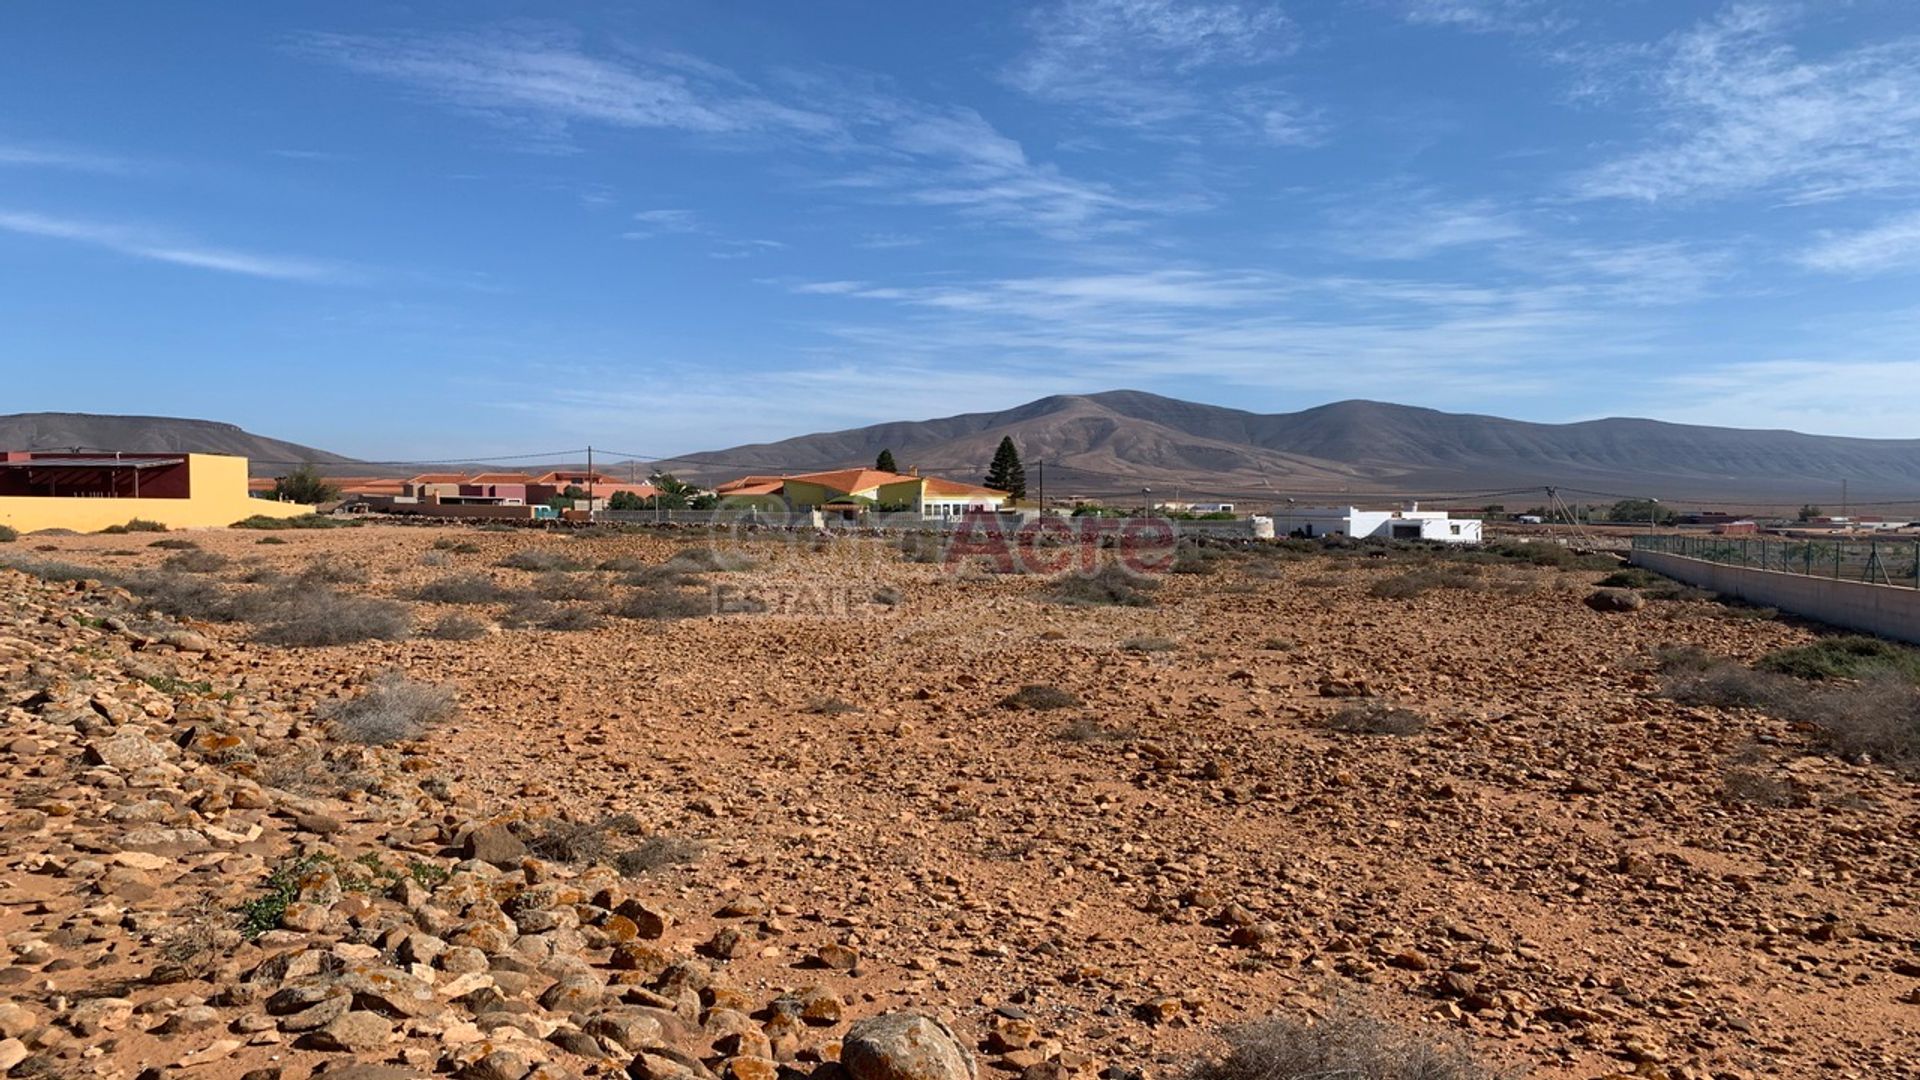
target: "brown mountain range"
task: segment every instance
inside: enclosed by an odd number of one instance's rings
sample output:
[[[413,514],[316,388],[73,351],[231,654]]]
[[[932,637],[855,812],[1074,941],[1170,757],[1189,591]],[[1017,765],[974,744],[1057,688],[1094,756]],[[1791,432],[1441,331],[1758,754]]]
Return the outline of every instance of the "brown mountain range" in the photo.
[[[1843,479],[1855,499],[1920,499],[1920,440],[1861,439],[1614,418],[1567,424],[1542,424],[1360,400],[1344,401],[1292,413],[1260,414],[1126,390],[1051,397],[1009,409],[914,422],[895,422],[686,456],[661,466],[706,480],[744,472],[819,469],[871,462],[881,449],[890,449],[901,466],[977,481],[1002,437],[1012,435],[1027,464],[1030,488],[1042,462],[1049,494],[1128,494],[1151,486],[1159,499],[1183,495],[1243,498],[1471,492],[1550,485],[1576,489],[1567,497],[1595,502],[1594,493],[1694,500],[1839,502]]]
[[[1839,503],[1843,480],[1853,500],[1920,500],[1920,439],[1863,439],[1613,418],[1567,424],[1543,424],[1366,401],[1344,401],[1292,413],[1261,414],[1126,390],[1043,398],[1014,408],[920,421],[900,421],[682,456],[654,466],[707,483],[753,472],[797,472],[870,464],[882,449],[890,449],[901,467],[977,482],[1002,437],[1011,435],[1026,461],[1030,489],[1044,480],[1049,495],[1131,495],[1151,486],[1157,498],[1327,498],[1463,494],[1557,485],[1573,502],[1641,495],[1697,503]],[[37,413],[0,417],[0,448],[221,452],[247,455],[264,474],[309,461],[356,473],[406,473],[412,468],[376,466],[331,452],[255,435],[229,424],[169,418]],[[600,461],[617,472],[628,464]]]

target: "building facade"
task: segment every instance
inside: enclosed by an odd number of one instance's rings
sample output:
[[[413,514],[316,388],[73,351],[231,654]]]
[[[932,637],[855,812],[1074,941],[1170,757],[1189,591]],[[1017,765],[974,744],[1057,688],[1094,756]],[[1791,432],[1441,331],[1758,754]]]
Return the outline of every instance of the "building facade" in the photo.
[[[140,518],[174,528],[223,527],[252,516],[293,517],[314,512],[311,506],[250,497],[247,459],[235,456],[191,453],[169,454],[73,454],[11,451],[0,453],[0,523],[24,533],[55,528],[91,533]]]

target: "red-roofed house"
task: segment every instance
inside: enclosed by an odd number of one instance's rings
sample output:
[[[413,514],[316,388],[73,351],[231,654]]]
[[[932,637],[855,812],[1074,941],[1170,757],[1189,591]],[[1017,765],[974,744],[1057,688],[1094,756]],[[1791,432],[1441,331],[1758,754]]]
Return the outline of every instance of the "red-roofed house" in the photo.
[[[723,507],[762,507],[779,504],[797,511],[817,510],[854,519],[869,512],[913,512],[930,519],[957,517],[969,512],[991,512],[1003,509],[1009,496],[1004,492],[952,480],[864,468],[853,468],[782,476],[752,475],[716,486]]]

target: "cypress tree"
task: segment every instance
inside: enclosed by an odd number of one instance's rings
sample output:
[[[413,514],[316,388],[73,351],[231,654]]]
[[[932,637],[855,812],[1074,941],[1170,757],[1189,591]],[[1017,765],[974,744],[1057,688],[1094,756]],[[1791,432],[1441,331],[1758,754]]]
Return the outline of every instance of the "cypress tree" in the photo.
[[[895,460],[890,449],[883,448],[878,455],[874,468],[878,471],[893,473],[898,472]]]
[[[1004,436],[996,451],[984,483],[986,487],[1007,492],[1015,501],[1026,497],[1026,484],[1023,465],[1011,436]]]

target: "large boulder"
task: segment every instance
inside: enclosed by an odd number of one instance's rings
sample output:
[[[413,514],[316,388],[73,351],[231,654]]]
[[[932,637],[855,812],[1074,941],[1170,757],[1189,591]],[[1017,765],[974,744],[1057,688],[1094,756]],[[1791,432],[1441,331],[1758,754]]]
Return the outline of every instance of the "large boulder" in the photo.
[[[972,1055],[946,1024],[935,1018],[912,1012],[897,1012],[874,1017],[853,1024],[842,1043],[841,1063],[852,1080],[975,1080],[976,1070]]]
[[[1586,598],[1585,602],[1588,607],[1601,612],[1624,612],[1637,611],[1645,606],[1645,601],[1640,594],[1629,589],[1603,588],[1597,590]]]

